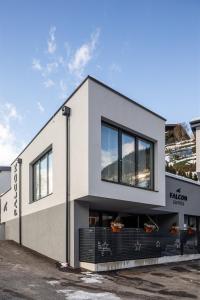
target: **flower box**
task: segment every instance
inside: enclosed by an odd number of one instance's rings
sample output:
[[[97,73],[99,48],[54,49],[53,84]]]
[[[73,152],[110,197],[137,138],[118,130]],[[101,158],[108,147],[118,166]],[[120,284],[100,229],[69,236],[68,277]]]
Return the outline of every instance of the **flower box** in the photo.
[[[124,225],[121,223],[116,223],[112,222],[111,224],[111,228],[112,232],[121,232],[122,228],[123,230]]]
[[[151,224],[149,224],[145,223],[144,226],[144,230],[146,233],[150,233],[154,231],[155,231],[156,227],[155,225]]]

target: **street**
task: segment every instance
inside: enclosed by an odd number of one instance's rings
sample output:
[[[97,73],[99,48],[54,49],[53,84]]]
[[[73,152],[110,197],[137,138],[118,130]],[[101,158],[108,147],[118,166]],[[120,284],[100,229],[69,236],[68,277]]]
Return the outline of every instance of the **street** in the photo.
[[[10,299],[14,300],[23,299],[27,300],[40,299],[58,299],[81,300],[93,300],[104,299],[108,300],[131,299],[143,300],[170,299],[200,299],[200,261],[193,261],[176,264],[171,264],[110,272],[96,274],[82,270],[63,272],[57,269],[55,262],[34,253],[10,241],[0,241],[0,299],[6,300]]]

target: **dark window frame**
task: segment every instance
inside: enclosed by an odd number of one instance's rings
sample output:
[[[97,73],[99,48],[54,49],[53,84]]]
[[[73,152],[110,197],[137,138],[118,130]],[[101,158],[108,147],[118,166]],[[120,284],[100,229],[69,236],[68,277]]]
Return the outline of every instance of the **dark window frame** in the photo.
[[[32,199],[30,203],[36,202],[52,194],[54,192],[49,192],[49,160],[49,156],[52,155],[52,148],[51,148],[40,156],[32,165]],[[46,156],[47,162],[47,175],[46,173],[47,179],[47,194],[43,196],[41,196],[41,162]],[[36,191],[35,186],[36,181],[35,178],[35,165],[38,164],[39,162],[39,195],[38,200],[35,194]]]
[[[154,142],[143,137],[138,134],[133,133],[130,131],[119,127],[114,124],[110,124],[110,123],[104,120],[101,120],[101,127],[104,126],[117,130],[118,134],[118,181],[114,181],[102,178],[102,175],[101,178],[102,181],[121,185],[150,191],[155,191],[155,156],[154,158],[155,152],[155,142]],[[152,168],[151,173],[152,171],[151,178],[151,188],[137,186],[138,166],[138,141],[141,140],[150,144],[152,148]],[[135,184],[133,185],[126,183],[122,181],[122,134],[128,135],[133,138],[134,138],[135,144]]]

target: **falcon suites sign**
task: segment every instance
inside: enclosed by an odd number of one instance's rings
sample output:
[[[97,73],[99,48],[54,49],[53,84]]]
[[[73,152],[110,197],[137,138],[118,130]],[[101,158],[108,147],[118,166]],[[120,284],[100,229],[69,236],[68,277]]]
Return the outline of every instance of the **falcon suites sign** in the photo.
[[[179,188],[174,192],[170,192],[170,198],[173,199],[173,204],[176,205],[184,206],[185,205],[185,201],[189,200],[188,199],[188,196],[183,194],[182,195],[181,188]]]

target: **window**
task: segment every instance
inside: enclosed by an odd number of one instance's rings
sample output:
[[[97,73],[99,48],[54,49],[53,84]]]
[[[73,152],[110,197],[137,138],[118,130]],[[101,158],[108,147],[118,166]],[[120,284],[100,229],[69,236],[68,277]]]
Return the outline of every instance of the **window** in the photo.
[[[122,129],[113,127],[103,122],[101,129],[102,133],[101,138],[101,178],[106,181],[119,183],[127,185],[153,190],[154,174],[154,164],[153,162],[154,144],[151,142],[126,132]]]
[[[122,136],[122,182],[131,185],[135,185],[135,140],[133,137],[123,133]]]
[[[118,181],[118,131],[114,129],[111,127],[102,125],[102,141],[101,146],[102,152],[101,169],[102,179],[103,179],[116,182]]]
[[[33,168],[33,201],[36,201],[52,193],[52,150],[50,150],[36,162],[34,163]]]
[[[153,177],[152,179],[153,171],[152,173],[153,167],[153,144],[149,142],[139,139],[138,142],[138,167],[137,182],[137,186],[146,188],[151,189],[153,189]]]

